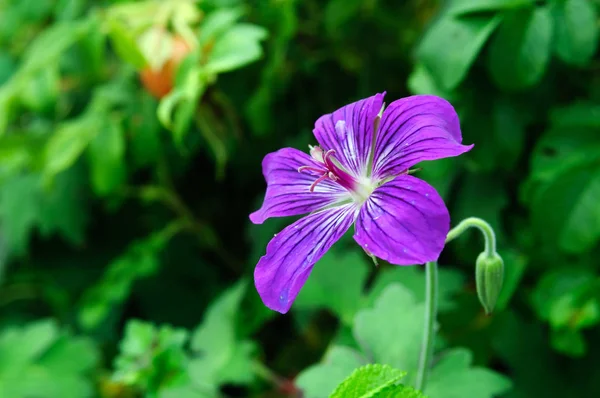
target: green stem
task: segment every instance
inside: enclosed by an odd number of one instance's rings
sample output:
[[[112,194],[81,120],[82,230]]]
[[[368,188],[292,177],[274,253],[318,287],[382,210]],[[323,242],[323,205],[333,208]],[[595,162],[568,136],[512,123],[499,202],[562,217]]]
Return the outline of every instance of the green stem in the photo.
[[[485,251],[487,255],[492,256],[496,251],[496,243],[495,234],[491,226],[485,221],[479,218],[473,217],[469,217],[460,222],[456,227],[451,230],[448,234],[445,242],[446,244],[453,240],[459,236],[469,228],[473,227],[477,228],[481,231],[484,236],[485,240]]]
[[[424,335],[423,337],[415,386],[418,390],[423,391],[427,378],[433,353],[435,337],[435,328],[437,313],[438,279],[438,275],[437,262],[428,262],[426,265],[426,285]]]
[[[438,280],[437,271],[437,262],[428,262],[426,265],[426,278],[425,317],[424,330],[418,369],[416,377],[415,387],[422,392],[425,386],[432,358],[435,338],[435,328],[437,313]],[[480,218],[470,217],[460,222],[456,227],[449,231],[445,242],[446,244],[455,239],[468,229],[472,227],[478,228],[484,236],[485,242],[485,251],[488,256],[493,256],[496,252],[496,243],[494,231],[488,223]]]

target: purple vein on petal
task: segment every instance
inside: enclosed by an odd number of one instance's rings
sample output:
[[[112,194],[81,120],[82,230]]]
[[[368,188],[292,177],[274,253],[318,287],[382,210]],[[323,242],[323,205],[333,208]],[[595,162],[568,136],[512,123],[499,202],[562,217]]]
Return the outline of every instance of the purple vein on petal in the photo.
[[[346,204],[311,214],[299,220],[287,227],[273,238],[268,245],[266,253],[259,261],[255,270],[255,283],[258,291],[264,303],[270,308],[282,313],[287,312],[310,273],[313,266],[338,239],[346,232],[355,219],[357,211],[356,204]]]

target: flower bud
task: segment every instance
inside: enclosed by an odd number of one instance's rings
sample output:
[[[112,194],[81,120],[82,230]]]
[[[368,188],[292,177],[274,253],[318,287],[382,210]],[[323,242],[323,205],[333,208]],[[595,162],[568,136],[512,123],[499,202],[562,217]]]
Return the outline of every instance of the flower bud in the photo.
[[[504,266],[502,258],[496,253],[490,255],[484,251],[478,257],[476,261],[476,284],[478,296],[481,303],[485,310],[486,314],[490,315],[495,306],[501,291],[503,282]]]

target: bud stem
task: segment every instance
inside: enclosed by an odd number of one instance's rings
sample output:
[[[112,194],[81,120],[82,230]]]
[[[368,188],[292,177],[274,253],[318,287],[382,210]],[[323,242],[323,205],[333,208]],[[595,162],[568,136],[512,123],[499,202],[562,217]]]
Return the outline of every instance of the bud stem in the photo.
[[[424,329],[419,361],[416,377],[415,388],[421,391],[424,391],[432,360],[436,330],[435,329],[437,315],[438,283],[438,275],[437,262],[428,262],[426,265],[426,284],[425,307],[425,316]],[[496,255],[496,245],[495,234],[491,226],[485,221],[479,218],[471,217],[463,220],[447,234],[446,244],[455,239],[468,229],[472,227],[478,228],[483,234],[485,241],[485,251],[486,255],[491,256]]]
[[[485,241],[485,251],[488,256],[493,256],[496,252],[496,243],[495,234],[491,226],[485,221],[476,217],[469,217],[460,222],[456,227],[449,231],[445,242],[446,244],[458,237],[469,228],[474,227],[479,229],[483,234]]]

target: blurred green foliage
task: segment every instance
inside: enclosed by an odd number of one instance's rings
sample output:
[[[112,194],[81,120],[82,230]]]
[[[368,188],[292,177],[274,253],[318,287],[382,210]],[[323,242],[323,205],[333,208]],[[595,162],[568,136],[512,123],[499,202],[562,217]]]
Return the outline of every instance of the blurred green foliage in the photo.
[[[494,315],[486,318],[478,304],[474,284],[474,264],[481,245],[471,234],[452,243],[441,256],[439,333],[433,367],[424,394],[432,398],[476,397],[599,397],[600,313],[600,61],[598,45],[600,1],[594,0],[305,0],[114,0],[4,0],[0,2],[0,397],[296,397],[302,389],[307,398],[333,396],[420,397],[412,390],[423,323],[424,279],[421,267],[377,267],[346,237],[320,261],[289,315],[279,316],[263,307],[251,283],[253,268],[269,240],[290,220],[271,220],[260,226],[251,225],[247,215],[258,207],[265,189],[260,164],[263,155],[284,146],[303,148],[315,142],[310,132],[317,117],[356,99],[387,90],[387,102],[412,94],[437,94],[451,101],[459,113],[465,142],[476,146],[466,156],[423,164],[419,176],[434,185],[448,203],[454,224],[468,216],[484,217],[495,229],[505,265],[505,284]]]

